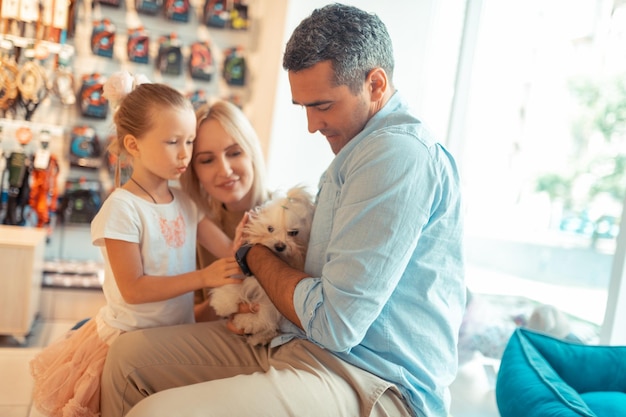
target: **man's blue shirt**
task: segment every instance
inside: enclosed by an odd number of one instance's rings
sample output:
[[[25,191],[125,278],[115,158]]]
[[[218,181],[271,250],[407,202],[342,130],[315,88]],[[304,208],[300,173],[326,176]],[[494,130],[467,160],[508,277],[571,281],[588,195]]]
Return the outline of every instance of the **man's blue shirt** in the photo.
[[[465,304],[464,266],[462,244],[462,212],[459,177],[453,158],[430,134],[419,120],[411,114],[405,101],[397,93],[337,155],[321,178],[305,268],[310,277],[298,283],[294,297],[295,307],[308,339],[333,352],[342,359],[397,385],[417,415],[446,416],[449,405],[448,387],[456,375],[458,333]],[[284,334],[274,340],[274,346],[295,337],[303,337],[302,330],[287,322],[282,329]]]

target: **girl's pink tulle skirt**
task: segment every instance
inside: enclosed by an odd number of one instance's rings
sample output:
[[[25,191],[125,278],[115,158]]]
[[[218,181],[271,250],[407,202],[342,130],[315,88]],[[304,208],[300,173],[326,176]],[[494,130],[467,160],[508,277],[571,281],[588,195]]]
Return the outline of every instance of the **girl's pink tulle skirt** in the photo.
[[[47,347],[30,362],[31,373],[34,379],[33,403],[38,410],[47,416],[56,417],[96,417],[100,415],[100,381],[109,345],[119,332],[112,337],[103,339],[99,337],[97,319],[91,319],[78,329],[70,334],[65,338],[57,341]]]

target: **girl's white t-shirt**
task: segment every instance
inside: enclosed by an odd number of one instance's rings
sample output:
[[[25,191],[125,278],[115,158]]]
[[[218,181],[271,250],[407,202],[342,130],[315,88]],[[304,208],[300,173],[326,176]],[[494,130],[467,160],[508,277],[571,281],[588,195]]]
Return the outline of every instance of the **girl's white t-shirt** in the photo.
[[[196,244],[197,226],[202,217],[193,201],[179,189],[172,188],[173,201],[167,204],[153,204],[119,187],[107,197],[91,224],[91,235],[93,244],[100,247],[105,263],[103,290],[107,304],[99,311],[99,319],[110,326],[125,331],[130,331],[143,328],[189,323],[194,322],[193,307],[193,293],[191,292],[167,300],[140,304],[130,304],[124,301],[116,283],[104,243],[104,239],[115,239],[139,244],[145,274],[153,276],[172,276],[196,270],[195,248]]]

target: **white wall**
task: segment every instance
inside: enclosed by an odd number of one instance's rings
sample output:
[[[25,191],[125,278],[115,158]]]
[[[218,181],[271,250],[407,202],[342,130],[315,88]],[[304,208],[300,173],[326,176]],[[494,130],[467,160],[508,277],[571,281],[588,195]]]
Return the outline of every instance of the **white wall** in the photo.
[[[250,6],[253,22],[252,29],[249,35],[252,40],[250,48],[252,53],[248,55],[249,67],[253,69],[251,73],[253,93],[244,109],[247,116],[257,132],[261,142],[263,151],[267,154],[269,145],[272,126],[272,106],[268,103],[274,103],[276,99],[276,85],[279,75],[280,64],[282,60],[282,49],[284,33],[283,25],[275,23],[284,21],[289,0],[257,0]]]
[[[386,24],[393,42],[396,62],[394,84],[410,102],[424,122],[436,132],[441,141],[445,140],[450,101],[452,97],[465,0],[423,0],[403,3],[401,8],[379,0],[355,0],[343,2],[377,14]],[[331,150],[324,137],[318,133],[312,135],[308,133],[304,110],[292,104],[287,74],[282,68],[279,76],[268,157],[269,182],[272,188],[285,188],[301,182],[315,188],[319,177],[333,157]],[[322,0],[289,0],[284,33],[283,49],[294,28],[315,9],[330,2]]]

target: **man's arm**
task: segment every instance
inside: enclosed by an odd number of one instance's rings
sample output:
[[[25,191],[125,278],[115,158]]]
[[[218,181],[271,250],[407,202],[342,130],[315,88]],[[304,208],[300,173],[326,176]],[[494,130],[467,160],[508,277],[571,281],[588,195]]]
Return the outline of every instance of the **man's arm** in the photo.
[[[306,273],[290,267],[280,259],[269,249],[264,246],[257,244],[250,249],[246,256],[247,265],[278,310],[289,320],[302,329],[302,325],[295,309],[293,299],[296,286],[303,279],[309,277]]]

